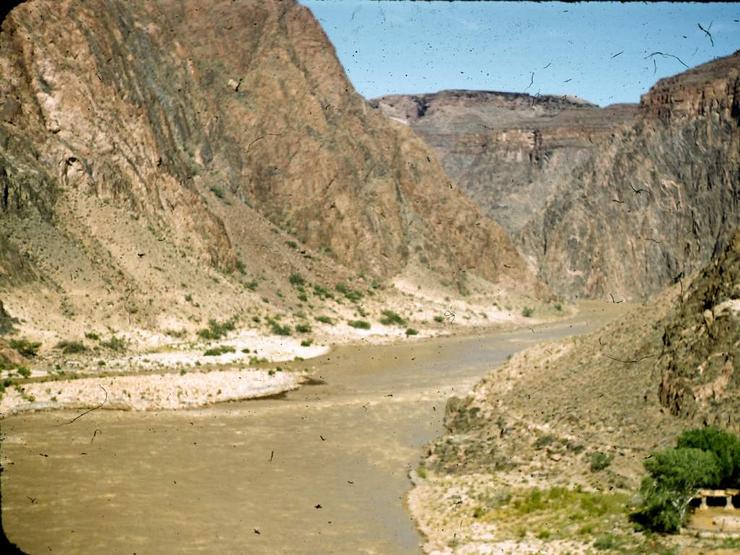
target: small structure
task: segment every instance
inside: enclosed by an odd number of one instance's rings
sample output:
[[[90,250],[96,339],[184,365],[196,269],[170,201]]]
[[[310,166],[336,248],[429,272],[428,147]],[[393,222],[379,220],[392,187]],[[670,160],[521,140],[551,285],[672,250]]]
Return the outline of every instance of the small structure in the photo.
[[[733,496],[737,496],[740,490],[734,489],[721,489],[719,490],[699,489],[695,497],[700,499],[701,503],[698,509],[701,510],[708,510],[707,498],[726,498],[725,509],[730,510],[735,509],[733,502]]]
[[[707,489],[699,489],[694,498],[694,502],[699,501],[700,503],[689,519],[688,528],[696,530],[703,535],[725,537],[738,537],[740,533],[740,511],[734,506],[733,497],[740,495],[740,489],[721,489],[717,490]]]

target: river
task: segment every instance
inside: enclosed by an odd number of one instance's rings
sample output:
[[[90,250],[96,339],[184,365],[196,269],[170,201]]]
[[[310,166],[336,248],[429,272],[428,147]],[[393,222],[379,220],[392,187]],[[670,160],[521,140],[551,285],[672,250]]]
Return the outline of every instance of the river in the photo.
[[[416,465],[425,443],[441,433],[446,398],[465,394],[473,384],[511,354],[540,341],[591,331],[624,308],[591,302],[573,319],[529,329],[406,342],[393,345],[340,347],[310,363],[322,383],[291,392],[279,398],[220,404],[205,408],[166,412],[94,411],[66,426],[75,412],[45,412],[11,417],[3,421],[2,521],[7,536],[27,553],[316,553],[418,553],[421,539],[403,503],[409,487],[408,471]]]

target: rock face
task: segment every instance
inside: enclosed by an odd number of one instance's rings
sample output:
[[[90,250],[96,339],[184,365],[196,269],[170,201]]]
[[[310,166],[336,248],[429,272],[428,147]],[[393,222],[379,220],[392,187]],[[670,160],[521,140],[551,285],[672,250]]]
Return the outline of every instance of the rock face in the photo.
[[[620,105],[600,109],[582,101],[512,94],[455,91],[412,97],[384,97],[373,104],[395,119],[404,120],[436,150],[445,168],[484,210],[514,234],[523,252],[538,266],[541,278],[556,291],[566,296],[643,298],[670,283],[676,276],[697,270],[723,249],[740,219],[738,208],[740,148],[738,84],[740,52],[658,82],[641,100],[639,107]]]
[[[304,263],[333,276],[349,270],[388,278],[413,263],[438,273],[458,276],[467,269],[492,282],[521,283],[524,290],[536,284],[508,236],[449,181],[428,148],[411,132],[374,112],[349,84],[330,43],[309,10],[291,1],[212,2],[207,9],[199,1],[31,0],[15,8],[3,19],[0,49],[0,278],[6,284],[40,275],[53,289],[80,291],[79,276],[86,276],[88,291],[145,287],[141,276],[158,266],[166,277],[177,269],[174,258],[227,272],[246,266],[247,272],[270,272],[284,280],[292,267]],[[277,245],[298,244],[303,257]]]
[[[703,270],[669,316],[663,338],[664,350],[657,364],[661,374],[659,399],[673,414],[702,420],[706,423],[731,428],[740,428],[740,376],[735,369],[740,357],[740,231],[723,254]]]
[[[554,486],[578,486],[602,493],[623,490],[622,508],[644,475],[643,461],[650,452],[673,444],[676,436],[686,429],[712,424],[736,433],[740,428],[740,382],[735,368],[740,354],[740,232],[724,252],[713,259],[700,273],[663,291],[646,304],[635,307],[592,334],[534,346],[517,354],[476,384],[468,396],[448,400],[445,416],[446,433],[430,444],[422,465],[424,478],[410,494],[410,505],[420,528],[428,535],[427,552],[452,544],[465,552],[497,552],[495,548],[506,543],[513,552],[532,540],[501,524],[496,509],[509,502],[518,489],[536,487],[545,492]],[[586,549],[594,543],[579,531],[565,532]],[[537,523],[550,521],[556,510],[551,507],[539,514]],[[632,529],[623,515],[609,524]],[[517,527],[527,514],[515,513]]]
[[[446,171],[487,213],[514,235],[542,210],[555,185],[567,181],[573,170],[588,158],[592,151],[622,124],[632,121],[638,109],[632,105],[616,105],[603,109],[575,97],[533,96],[527,94],[481,91],[451,90],[427,95],[391,95],[372,100],[371,104],[393,119],[406,123],[436,151]]]
[[[677,277],[697,270],[722,251],[740,221],[738,201],[740,197],[740,115],[738,91],[740,84],[740,52],[659,82],[641,100],[639,117],[636,123],[607,141],[590,159],[573,173],[571,186],[559,189],[559,194],[549,200],[540,220],[531,222],[521,233],[522,245],[539,259],[541,276],[557,290],[573,295],[602,296],[611,293],[634,299],[655,292]]]

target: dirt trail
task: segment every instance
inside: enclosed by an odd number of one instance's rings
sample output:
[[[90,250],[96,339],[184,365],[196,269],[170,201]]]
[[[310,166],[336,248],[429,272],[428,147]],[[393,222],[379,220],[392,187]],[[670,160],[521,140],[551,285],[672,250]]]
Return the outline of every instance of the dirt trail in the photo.
[[[75,413],[55,412],[12,417],[3,421],[2,519],[8,537],[28,553],[188,553],[217,551],[232,553],[417,553],[421,539],[404,507],[403,496],[410,486],[406,473],[417,464],[422,446],[440,433],[445,401],[451,394],[461,394],[508,355],[539,341],[588,332],[624,310],[623,305],[588,304],[574,320],[528,329],[470,337],[445,338],[383,346],[341,347],[316,360],[317,376],[326,384],[302,388],[277,399],[228,403],[200,409],[153,413],[94,411],[70,425],[64,425]]]

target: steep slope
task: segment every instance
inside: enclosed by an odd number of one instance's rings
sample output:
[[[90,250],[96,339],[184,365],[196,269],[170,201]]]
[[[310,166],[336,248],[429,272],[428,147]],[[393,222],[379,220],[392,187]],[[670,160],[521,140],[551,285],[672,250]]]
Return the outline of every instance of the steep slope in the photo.
[[[639,298],[657,291],[680,275],[688,275],[700,268],[723,249],[740,221],[740,97],[740,56],[739,52],[658,82],[641,100],[639,118],[635,125],[612,137],[582,166],[574,172],[569,186],[558,188],[558,194],[551,197],[539,221],[532,221],[521,233],[524,249],[538,257],[541,276],[558,291],[572,295],[603,296],[610,293],[631,298]]]
[[[0,50],[0,284],[14,296],[25,287],[25,303],[43,312],[50,302],[60,303],[63,319],[82,312],[94,319],[118,313],[124,323],[163,317],[189,287],[208,298],[207,308],[220,315],[247,296],[242,281],[258,278],[274,287],[285,284],[291,271],[302,271],[321,282],[332,282],[361,273],[385,279],[415,265],[462,287],[468,271],[490,282],[531,293],[539,288],[506,234],[450,183],[425,145],[410,132],[374,113],[351,87],[326,36],[308,10],[292,1],[213,2],[206,9],[199,1],[65,1],[31,0],[15,8],[3,19]]]
[[[575,98],[468,91],[448,91],[431,95],[382,97],[372,104],[394,119],[405,122],[436,150],[445,168],[488,214],[512,233],[523,251],[539,269],[539,276],[559,294],[575,297],[642,299],[671,283],[675,277],[696,271],[721,250],[740,221],[738,208],[740,148],[738,85],[740,52],[658,82],[641,100],[640,106],[616,105],[601,109]]]
[[[406,123],[434,149],[448,174],[493,218],[512,234],[516,233],[542,209],[556,184],[566,181],[574,169],[621,124],[630,123],[637,112],[637,106],[617,105],[603,109],[574,97],[532,96],[527,94],[480,91],[453,90],[423,95],[391,95],[372,100],[371,104],[393,119]]]
[[[534,542],[547,552],[555,549],[533,539],[536,528],[518,538],[509,518],[520,499],[530,494],[533,487],[578,486],[606,497],[593,496],[588,503],[620,503],[597,517],[606,524],[606,532],[631,535],[623,511],[629,492],[636,488],[643,472],[642,461],[654,448],[670,445],[680,430],[709,423],[738,432],[740,386],[735,368],[740,352],[740,264],[740,233],[736,234],[726,250],[690,281],[676,285],[591,335],[540,345],[519,354],[482,380],[465,399],[452,398],[448,403],[445,423],[449,433],[432,444],[423,465],[432,476],[412,493],[412,507],[433,545],[455,540],[457,545],[520,541],[522,550]],[[602,525],[586,526],[585,515],[560,523],[558,509],[551,506],[538,515],[556,541],[591,542]],[[519,526],[532,527],[536,515],[520,514]],[[494,500],[504,490],[518,499],[506,509],[508,500]]]

